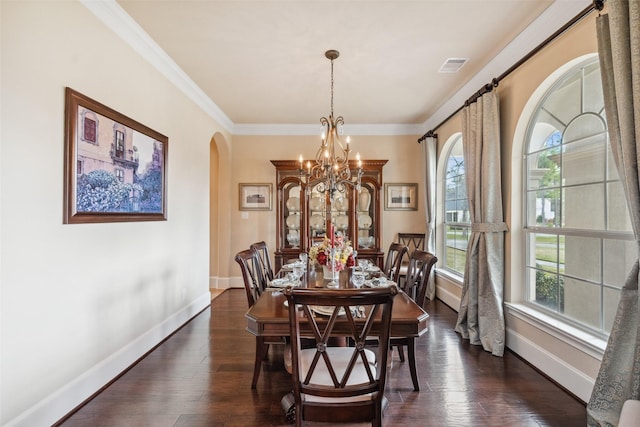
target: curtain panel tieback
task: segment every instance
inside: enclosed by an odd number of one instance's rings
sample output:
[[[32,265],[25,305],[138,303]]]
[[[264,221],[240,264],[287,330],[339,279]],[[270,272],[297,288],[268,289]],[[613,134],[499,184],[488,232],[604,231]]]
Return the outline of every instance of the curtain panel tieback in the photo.
[[[481,232],[485,233],[494,232],[503,232],[509,230],[505,222],[497,222],[495,223],[472,223],[471,228],[472,232]]]

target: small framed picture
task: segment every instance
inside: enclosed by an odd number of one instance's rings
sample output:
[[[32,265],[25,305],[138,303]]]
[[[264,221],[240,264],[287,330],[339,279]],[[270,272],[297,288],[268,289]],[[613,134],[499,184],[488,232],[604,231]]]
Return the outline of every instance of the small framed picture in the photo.
[[[239,186],[239,208],[241,211],[260,210],[272,210],[272,183],[240,183]]]
[[[418,183],[384,183],[385,197],[385,210],[411,210],[413,211],[417,210],[418,188]]]

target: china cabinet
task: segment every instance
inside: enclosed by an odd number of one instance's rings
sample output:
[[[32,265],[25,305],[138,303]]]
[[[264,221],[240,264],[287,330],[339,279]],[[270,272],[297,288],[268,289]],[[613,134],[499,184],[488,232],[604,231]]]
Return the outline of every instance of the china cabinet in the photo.
[[[388,160],[363,160],[361,186],[359,191],[354,187],[349,186],[344,193],[336,192],[332,200],[328,192],[319,192],[317,183],[300,182],[300,162],[293,160],[271,160],[276,169],[276,229],[275,268],[278,269],[289,260],[298,257],[299,253],[308,251],[312,244],[323,239],[332,224],[335,231],[344,234],[352,243],[359,259],[368,259],[382,268],[384,260],[384,253],[381,249],[381,227],[382,169]],[[356,165],[354,160],[349,166],[355,171]]]

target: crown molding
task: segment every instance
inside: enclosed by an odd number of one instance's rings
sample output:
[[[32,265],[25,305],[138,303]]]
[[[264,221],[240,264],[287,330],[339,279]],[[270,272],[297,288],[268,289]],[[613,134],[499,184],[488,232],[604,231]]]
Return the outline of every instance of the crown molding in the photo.
[[[86,8],[92,12],[95,16],[153,66],[182,92],[222,126],[228,132],[233,133],[234,124],[229,118],[175,62],[139,25],[115,0],[104,0],[100,1],[90,0],[79,0]]]
[[[320,135],[322,131],[322,127],[318,124],[284,124],[280,125],[272,124],[236,124],[234,127],[234,135],[293,135],[297,136]],[[399,124],[353,124],[349,125],[344,125],[344,134],[353,135],[377,136],[398,135],[420,135],[423,129],[423,125]]]

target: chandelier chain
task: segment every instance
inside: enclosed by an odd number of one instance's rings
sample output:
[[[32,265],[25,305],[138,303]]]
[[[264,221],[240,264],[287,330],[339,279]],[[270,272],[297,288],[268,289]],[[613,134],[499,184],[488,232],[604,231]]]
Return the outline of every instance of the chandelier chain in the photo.
[[[331,113],[331,117],[333,117],[334,107],[334,74],[333,70],[334,68],[334,61],[335,60],[331,59],[331,104],[330,109]]]

